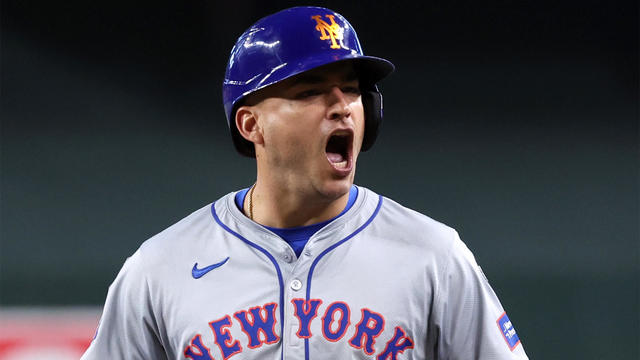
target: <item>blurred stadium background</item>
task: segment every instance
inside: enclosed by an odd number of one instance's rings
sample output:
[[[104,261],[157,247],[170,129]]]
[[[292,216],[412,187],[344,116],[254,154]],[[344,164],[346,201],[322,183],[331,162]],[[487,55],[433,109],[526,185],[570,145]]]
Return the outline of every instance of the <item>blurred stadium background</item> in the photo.
[[[638,2],[628,1],[543,1],[315,2],[343,13],[357,29],[366,53],[387,57],[397,65],[397,72],[382,84],[385,100],[385,123],[376,147],[361,157],[356,181],[458,229],[484,270],[508,312],[531,359],[639,359],[638,74]],[[221,195],[253,183],[253,162],[237,157],[228,136],[221,101],[220,86],[228,54],[237,36],[257,18],[295,3],[246,1],[226,4],[201,0],[167,2],[67,1],[1,1],[0,296],[0,359],[77,359],[93,336],[107,289],[124,261],[144,240]]]

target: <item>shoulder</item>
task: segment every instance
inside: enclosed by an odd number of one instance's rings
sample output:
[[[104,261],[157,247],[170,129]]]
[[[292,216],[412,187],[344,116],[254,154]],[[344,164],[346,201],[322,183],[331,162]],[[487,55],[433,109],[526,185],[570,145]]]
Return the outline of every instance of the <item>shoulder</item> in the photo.
[[[217,238],[216,232],[220,230],[213,217],[211,209],[213,204],[209,203],[193,212],[174,224],[143,242],[137,250],[128,261],[136,264],[140,267],[145,267],[146,273],[157,273],[165,269],[169,272],[175,264],[190,263],[198,254],[214,245]],[[228,196],[233,196],[233,192],[216,201],[220,201]]]
[[[423,214],[408,208],[386,197],[380,197],[382,201],[378,215],[372,225],[377,223],[380,240],[388,243],[387,252],[401,253],[403,258],[411,261],[415,264],[428,268],[437,276],[436,287],[440,287],[441,282],[447,283],[449,287],[456,289],[465,289],[481,284],[487,284],[486,278],[478,265],[472,252],[462,240],[456,230]]]
[[[372,230],[384,237],[393,240],[396,244],[399,242],[407,246],[424,248],[432,252],[436,252],[440,254],[449,252],[456,241],[460,241],[457,231],[451,227],[421,213],[404,206],[393,200],[384,196],[375,195],[379,198],[381,202],[379,211],[375,219],[371,224]],[[365,189],[365,191],[375,194],[372,190]]]
[[[145,241],[140,247],[139,251],[143,253],[151,253],[148,255],[156,255],[159,253],[170,251],[175,248],[189,245],[202,240],[201,232],[210,226],[213,220],[210,212],[211,204],[208,204],[193,212],[176,223],[170,226],[164,230]]]
[[[419,212],[404,206],[393,200],[387,197],[383,197],[383,205],[381,209],[388,219],[385,220],[392,222],[397,226],[414,230],[418,228],[422,230],[426,230],[430,233],[445,234],[451,234],[455,232],[455,230],[447,225]]]

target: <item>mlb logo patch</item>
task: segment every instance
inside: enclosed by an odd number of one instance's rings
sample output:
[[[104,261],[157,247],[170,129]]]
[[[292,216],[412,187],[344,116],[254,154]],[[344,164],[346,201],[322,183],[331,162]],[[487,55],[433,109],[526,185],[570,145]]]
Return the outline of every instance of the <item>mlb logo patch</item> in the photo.
[[[520,340],[513,326],[505,311],[498,319],[496,322],[505,340],[511,351],[515,349],[520,342]]]

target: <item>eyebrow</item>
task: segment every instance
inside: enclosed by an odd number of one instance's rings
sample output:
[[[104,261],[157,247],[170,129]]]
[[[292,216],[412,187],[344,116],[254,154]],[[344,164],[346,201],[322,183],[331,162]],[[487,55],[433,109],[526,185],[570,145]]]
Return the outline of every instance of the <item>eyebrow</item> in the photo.
[[[326,81],[326,77],[318,75],[312,74],[302,74],[296,77],[292,80],[291,87],[299,84],[318,84]],[[354,71],[350,71],[343,76],[342,77],[341,81],[348,82],[353,81],[358,79],[357,75]]]

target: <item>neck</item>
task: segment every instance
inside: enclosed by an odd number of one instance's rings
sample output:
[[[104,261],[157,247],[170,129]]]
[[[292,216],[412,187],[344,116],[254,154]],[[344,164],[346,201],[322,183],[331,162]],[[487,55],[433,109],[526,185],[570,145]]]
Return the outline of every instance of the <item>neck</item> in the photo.
[[[258,179],[253,190],[252,199],[247,198],[244,203],[245,214],[249,214],[249,203],[253,203],[253,221],[263,225],[279,228],[287,228],[310,225],[331,219],[338,215],[346,206],[349,196],[349,191],[336,198],[327,198],[314,190],[304,191],[278,186],[272,186],[266,181]]]

